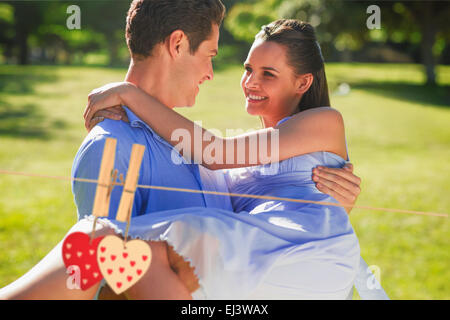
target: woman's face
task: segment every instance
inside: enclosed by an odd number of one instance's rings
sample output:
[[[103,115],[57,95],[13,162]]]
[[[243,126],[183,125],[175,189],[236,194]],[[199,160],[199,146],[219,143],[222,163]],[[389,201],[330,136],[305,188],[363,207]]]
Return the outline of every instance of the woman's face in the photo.
[[[280,120],[295,113],[301,97],[299,91],[300,81],[300,77],[296,76],[293,70],[287,63],[285,47],[274,42],[268,41],[257,40],[253,45],[244,64],[245,70],[241,80],[241,84],[246,98],[246,109],[249,114],[260,116],[269,123],[275,123]]]

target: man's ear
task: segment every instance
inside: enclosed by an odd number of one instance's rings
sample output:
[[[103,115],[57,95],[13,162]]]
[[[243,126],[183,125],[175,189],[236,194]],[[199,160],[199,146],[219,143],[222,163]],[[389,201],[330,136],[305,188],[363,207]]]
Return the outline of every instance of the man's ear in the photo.
[[[314,79],[314,76],[310,73],[306,73],[308,74],[305,74],[298,76],[297,81],[297,93],[299,94],[303,94],[308,91],[312,84]]]
[[[186,45],[188,45],[188,39],[185,33],[181,30],[174,30],[166,40],[166,44],[170,55],[173,58],[178,57]]]

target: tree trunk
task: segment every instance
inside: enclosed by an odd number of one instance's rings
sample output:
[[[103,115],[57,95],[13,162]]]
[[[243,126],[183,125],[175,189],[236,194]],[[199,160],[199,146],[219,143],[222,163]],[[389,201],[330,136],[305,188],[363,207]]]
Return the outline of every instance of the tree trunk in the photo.
[[[422,37],[421,46],[421,52],[422,64],[424,65],[426,74],[426,84],[429,85],[435,86],[436,84],[435,61],[432,50],[436,40],[436,36],[437,30],[435,23],[434,17],[433,2],[427,3],[422,3],[422,13],[421,18],[419,21],[421,28]]]
[[[27,18],[28,20],[26,9],[21,2],[14,5],[14,16],[16,33],[15,40],[16,46],[18,50],[18,61],[20,65],[25,65],[29,63],[29,55],[28,38],[29,32],[27,26]]]
[[[21,65],[25,65],[29,64],[29,49],[27,40],[28,38],[28,34],[24,32],[20,32],[18,29],[17,34],[17,43],[19,51],[19,64]]]

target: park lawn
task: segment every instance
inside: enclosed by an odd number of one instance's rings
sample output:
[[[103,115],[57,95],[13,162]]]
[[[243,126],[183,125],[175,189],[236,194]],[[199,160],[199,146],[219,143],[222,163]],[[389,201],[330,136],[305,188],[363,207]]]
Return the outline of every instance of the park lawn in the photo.
[[[356,174],[362,178],[362,192],[356,204],[365,206],[450,213],[450,125],[450,66],[440,66],[438,70],[441,88],[433,89],[422,87],[423,75],[419,65],[367,64],[329,64],[326,68],[332,94],[331,102],[344,116],[350,158],[355,167]],[[34,66],[30,67],[0,66],[0,169],[69,177],[73,158],[86,133],[81,116],[90,90],[109,82],[122,81],[127,70],[83,67]],[[360,241],[362,255],[368,264],[379,267],[382,285],[391,299],[450,299],[450,266],[449,219],[361,209],[353,209],[350,218]],[[0,175],[0,287],[17,279],[49,252],[77,220],[69,181]],[[255,129],[260,127],[259,120],[246,114],[239,83],[242,70],[241,66],[231,66],[216,72],[214,81],[204,84],[195,108],[177,109],[192,120],[201,120],[205,127],[218,129],[225,135],[227,129]],[[338,89],[341,83],[347,83],[351,89],[348,93]]]

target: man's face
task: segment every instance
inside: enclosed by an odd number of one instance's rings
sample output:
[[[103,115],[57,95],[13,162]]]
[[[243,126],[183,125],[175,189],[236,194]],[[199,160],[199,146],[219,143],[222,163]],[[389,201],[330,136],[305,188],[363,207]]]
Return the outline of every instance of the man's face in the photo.
[[[176,106],[194,106],[196,97],[199,92],[199,86],[206,80],[213,80],[213,72],[212,59],[216,56],[218,51],[219,31],[219,27],[215,24],[213,24],[210,37],[202,42],[195,53],[191,54],[189,50],[185,50],[179,60],[177,65],[179,66],[175,81],[177,85],[174,92],[177,96]]]

